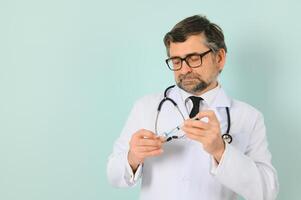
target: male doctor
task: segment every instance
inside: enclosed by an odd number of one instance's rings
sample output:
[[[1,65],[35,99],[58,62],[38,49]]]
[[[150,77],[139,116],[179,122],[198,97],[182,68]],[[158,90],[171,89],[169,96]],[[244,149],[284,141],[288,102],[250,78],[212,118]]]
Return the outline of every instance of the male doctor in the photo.
[[[164,40],[168,57],[166,64],[174,73],[176,86],[166,89],[164,93],[145,96],[136,102],[121,134],[115,143],[113,151],[108,160],[107,173],[109,182],[116,187],[132,187],[141,179],[140,200],[230,200],[235,199],[239,196],[249,200],[269,200],[276,199],[278,188],[277,174],[271,163],[271,154],[268,149],[264,120],[260,112],[248,104],[232,99],[225,93],[217,79],[225,64],[227,50],[221,28],[204,17],[196,15],[186,18],[174,26],[172,30],[165,35]]]

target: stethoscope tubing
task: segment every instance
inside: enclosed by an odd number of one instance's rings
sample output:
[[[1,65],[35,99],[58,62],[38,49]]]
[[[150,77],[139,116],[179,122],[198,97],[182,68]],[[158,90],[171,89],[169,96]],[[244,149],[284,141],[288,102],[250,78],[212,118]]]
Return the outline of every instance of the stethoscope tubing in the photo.
[[[176,108],[180,114],[183,119],[184,122],[185,118],[183,114],[179,108],[176,102],[172,99],[168,97],[168,91],[176,86],[174,85],[170,85],[172,86],[167,87],[164,92],[164,98],[160,101],[158,106],[157,108],[157,112],[155,122],[155,133],[158,134],[158,121],[159,115],[161,111],[162,107],[165,102],[171,102]],[[227,128],[226,133],[222,135],[222,139],[226,142],[230,144],[232,141],[232,137],[230,134],[231,123],[231,119],[230,114],[229,107],[226,107],[227,119]],[[173,139],[174,139],[178,138],[176,136],[172,136],[166,139],[167,142]]]

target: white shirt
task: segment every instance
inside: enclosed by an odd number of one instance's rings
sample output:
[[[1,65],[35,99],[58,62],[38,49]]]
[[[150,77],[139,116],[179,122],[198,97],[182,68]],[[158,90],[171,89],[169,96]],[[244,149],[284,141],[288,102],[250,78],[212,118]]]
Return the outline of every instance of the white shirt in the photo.
[[[268,149],[264,122],[262,114],[248,104],[235,100],[231,99],[227,96],[222,88],[219,86],[211,90],[201,96],[204,100],[202,105],[202,109],[210,109],[214,110],[217,117],[220,122],[222,134],[226,132],[227,126],[227,121],[225,107],[230,107],[231,125],[230,133],[233,139],[231,144],[226,144],[224,153],[218,165],[212,157],[205,151],[200,143],[187,138],[179,140],[174,140],[163,145],[164,151],[162,155],[145,159],[144,164],[139,166],[134,175],[127,160],[127,156],[129,148],[129,142],[133,134],[140,129],[147,129],[154,132],[155,121],[159,102],[163,99],[163,94],[147,95],[136,102],[126,123],[120,136],[115,143],[112,153],[109,158],[107,168],[108,181],[114,186],[119,187],[129,187],[133,186],[141,179],[141,187],[140,200],[166,200],[170,199],[175,200],[228,200],[237,199],[237,194],[249,200],[265,200],[276,199],[278,191],[278,185],[277,174],[271,163],[271,155]],[[181,115],[175,111],[174,107],[171,103],[167,103],[162,106],[160,114],[158,126],[158,132],[169,130],[183,122]],[[192,105],[186,97],[192,96],[176,86],[168,92],[168,97],[176,101],[186,120],[188,118],[188,114],[191,109]]]
[[[200,111],[203,110],[210,108],[210,104],[211,106],[213,102],[221,87],[219,83],[216,87],[199,96],[199,97],[203,98],[203,101],[200,102]],[[192,100],[188,97],[192,96],[196,96],[191,94],[190,94],[185,91],[181,89],[179,89],[180,95],[182,99],[185,103],[186,109],[189,114],[192,109],[193,105]]]

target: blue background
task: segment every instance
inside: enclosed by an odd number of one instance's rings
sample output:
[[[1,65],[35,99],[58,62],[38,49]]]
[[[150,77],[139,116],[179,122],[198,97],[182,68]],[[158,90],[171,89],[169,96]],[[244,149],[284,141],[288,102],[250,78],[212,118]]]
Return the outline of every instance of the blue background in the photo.
[[[265,117],[270,148],[273,155],[273,163],[278,172],[280,184],[279,199],[299,200],[301,162],[300,157],[301,131],[300,124],[301,98],[300,85],[301,60],[300,48],[301,44],[300,1],[289,0],[275,1],[270,0],[238,1],[198,0],[176,1],[143,1],[59,0],[46,1],[38,0],[0,0],[0,177],[0,200],[55,200],[138,199],[139,188],[129,189],[116,189],[108,185],[106,178],[106,163],[114,142],[120,133],[129,112],[135,100],[145,94],[163,91],[168,85],[173,84],[173,76],[164,63],[166,56],[162,40],[165,33],[171,29],[174,24],[186,17],[196,14],[203,14],[223,28],[228,48],[227,62],[220,78],[222,85],[231,96],[247,102],[261,110]]]

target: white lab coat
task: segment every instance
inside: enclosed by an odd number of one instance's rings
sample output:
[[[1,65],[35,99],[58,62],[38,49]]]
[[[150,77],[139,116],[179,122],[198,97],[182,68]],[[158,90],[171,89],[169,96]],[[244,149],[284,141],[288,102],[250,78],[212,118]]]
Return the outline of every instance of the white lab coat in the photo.
[[[107,168],[108,181],[114,186],[119,187],[130,187],[135,185],[141,179],[141,187],[140,200],[228,200],[237,199],[237,194],[249,200],[271,200],[276,198],[278,191],[278,187],[277,174],[271,163],[271,155],[268,149],[264,122],[263,117],[256,109],[245,103],[231,99],[226,95],[223,89],[220,89],[210,107],[216,114],[220,122],[222,133],[225,133],[227,128],[227,116],[225,111],[225,107],[230,107],[231,127],[230,133],[233,138],[233,142],[226,145],[225,151],[219,164],[203,149],[200,143],[189,139],[173,140],[163,146],[164,151],[162,155],[146,159],[143,165],[140,166],[134,175],[127,161],[127,155],[129,148],[129,142],[133,133],[140,129],[147,129],[154,132],[155,120],[158,104],[163,99],[163,94],[158,94],[146,96],[137,101],[132,110],[125,126],[120,136],[115,143],[113,151],[109,158]],[[160,114],[158,126],[158,132],[169,130],[175,127],[183,122],[181,115],[176,111],[173,105],[169,103],[165,103]],[[170,90],[168,96],[176,101],[185,118],[189,118],[184,102],[180,94],[180,89],[176,87]]]

